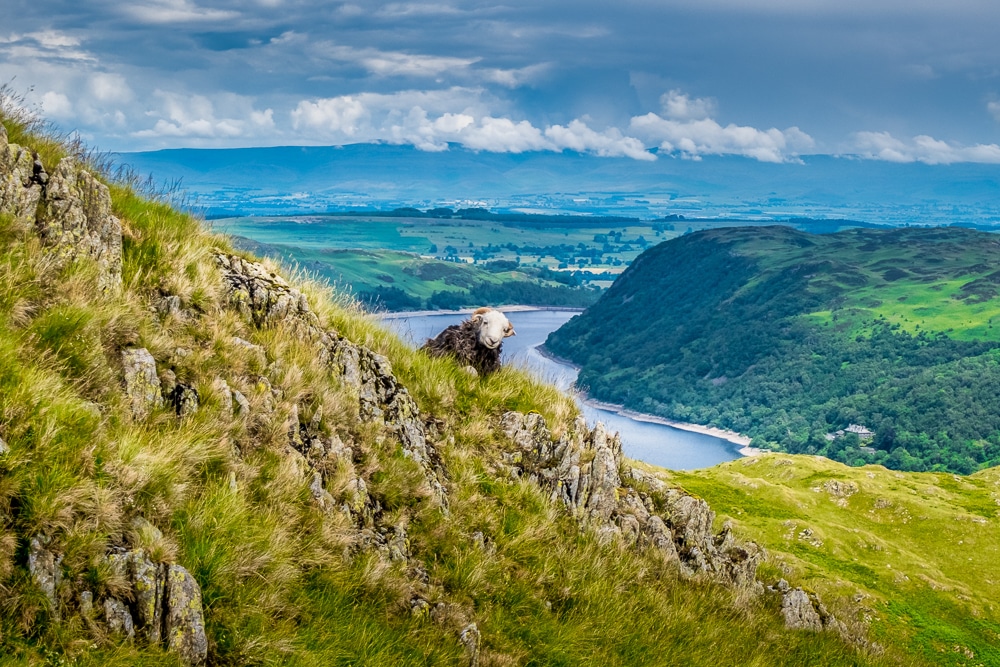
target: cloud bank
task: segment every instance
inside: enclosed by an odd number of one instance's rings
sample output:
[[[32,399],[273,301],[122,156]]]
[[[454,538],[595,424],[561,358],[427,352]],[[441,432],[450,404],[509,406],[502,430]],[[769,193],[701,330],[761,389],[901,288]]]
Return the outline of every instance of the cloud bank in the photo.
[[[971,146],[961,146],[924,135],[917,136],[909,140],[901,140],[886,132],[859,132],[855,137],[855,144],[851,152],[864,158],[902,163],[921,162],[930,165],[943,165],[966,162],[993,164],[1000,164],[1000,144],[979,144]]]

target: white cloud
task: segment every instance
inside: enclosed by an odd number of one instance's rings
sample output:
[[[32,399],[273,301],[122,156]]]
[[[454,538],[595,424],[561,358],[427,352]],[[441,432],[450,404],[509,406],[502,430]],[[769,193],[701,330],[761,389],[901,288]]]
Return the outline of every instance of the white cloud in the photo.
[[[110,104],[120,104],[132,101],[133,93],[124,76],[114,73],[95,73],[90,78],[88,85],[89,92],[94,99],[100,102]]]
[[[247,98],[230,94],[221,96],[217,101],[225,108],[220,118],[216,108],[216,102],[202,95],[184,95],[158,90],[153,95],[162,102],[160,109],[147,112],[147,116],[158,117],[153,127],[133,132],[132,136],[143,139],[184,138],[211,145],[228,139],[266,136],[274,131],[273,110],[269,109],[262,111],[254,109],[251,101]]]
[[[382,18],[421,17],[456,15],[461,13],[459,9],[449,5],[438,3],[390,3],[378,10],[375,15]]]
[[[304,129],[319,130],[327,134],[342,134],[348,137],[353,137],[357,135],[363,122],[367,124],[368,112],[364,105],[356,96],[343,96],[342,97],[322,99],[314,101],[301,101],[291,113],[293,128],[297,130]]]
[[[654,113],[633,117],[630,124],[630,132],[650,142],[658,144],[661,151],[678,154],[687,159],[699,159],[704,155],[741,155],[765,162],[784,162],[796,160],[801,153],[814,147],[816,142],[796,126],[783,131],[773,128],[766,130],[732,124],[723,126],[710,117],[697,117],[708,112],[712,107],[704,100],[692,100],[676,91],[671,91],[664,99],[665,114],[675,114],[679,117],[664,117]]]
[[[549,63],[540,63],[516,69],[508,69],[486,68],[475,70],[485,82],[494,83],[510,88],[515,88],[533,82],[552,67]]]
[[[379,50],[375,48],[357,48],[334,44],[330,42],[320,42],[310,46],[312,52],[322,58],[351,63],[359,65],[372,74],[383,77],[402,76],[436,77],[444,73],[464,70],[481,59],[477,58],[463,58],[447,56],[438,56]],[[280,39],[285,42],[295,39],[304,40],[305,36],[294,33],[284,33]],[[283,43],[272,39],[272,44]]]
[[[154,0],[145,4],[125,4],[123,10],[141,22],[152,24],[183,23],[230,20],[238,17],[239,13],[234,11],[220,10],[202,8],[187,0]]]
[[[550,68],[549,63],[539,63],[518,68],[505,69],[479,66],[483,59],[477,56],[469,57],[445,56],[382,50],[370,47],[358,48],[326,42],[310,43],[306,35],[289,31],[269,41],[272,46],[287,46],[296,41],[318,58],[354,64],[359,66],[369,73],[379,77],[415,77],[434,78],[445,77],[453,81],[494,83],[511,89],[533,81]]]
[[[711,117],[715,111],[715,101],[705,98],[692,98],[678,90],[674,89],[661,96],[660,101],[664,117],[676,120],[698,120]]]
[[[74,108],[66,95],[55,91],[48,91],[42,95],[40,103],[42,111],[46,117],[50,117],[56,119],[66,119],[74,116]]]
[[[629,157],[637,160],[650,161],[655,160],[656,156],[646,150],[645,146],[636,138],[625,136],[616,128],[611,128],[603,132],[598,132],[590,128],[581,120],[574,120],[565,127],[556,124],[546,129],[545,134],[560,150],[567,149],[579,152],[587,152],[606,157]]]
[[[293,126],[297,131],[334,142],[381,141],[412,145],[422,150],[445,151],[452,142],[473,150],[516,153],[532,151],[555,151],[570,150],[604,156],[625,157],[642,160],[654,160],[655,156],[648,152],[639,140],[624,135],[615,127],[598,133],[581,120],[574,120],[566,126],[556,125],[540,128],[530,122],[483,112],[484,104],[476,98],[463,108],[461,104],[463,94],[475,95],[476,91],[463,88],[435,93],[411,91],[403,95],[379,95],[370,93],[317,100],[302,100],[291,114]]]
[[[81,43],[80,39],[59,31],[49,30],[16,34],[12,34],[6,37],[0,37],[0,54],[5,54],[8,60],[36,61],[41,60],[54,60],[88,62],[96,62],[95,56],[80,47]]]
[[[852,152],[866,159],[873,159],[904,163],[917,162],[934,165],[964,162],[1000,164],[1000,144],[979,144],[971,146],[963,146],[935,139],[926,135],[919,135],[907,141],[899,139],[886,132],[860,132],[855,134],[855,142]]]

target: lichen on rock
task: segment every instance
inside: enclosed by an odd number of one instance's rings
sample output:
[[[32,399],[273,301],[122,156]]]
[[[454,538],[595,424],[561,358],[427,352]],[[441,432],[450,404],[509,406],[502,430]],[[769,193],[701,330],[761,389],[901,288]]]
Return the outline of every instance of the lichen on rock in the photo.
[[[27,148],[8,142],[7,131],[0,122],[0,213],[10,214],[21,233],[34,229],[38,205],[43,193],[43,183],[48,177],[42,178],[43,168],[36,176],[35,169],[35,160],[31,152]]]
[[[157,373],[155,360],[146,348],[127,348],[121,353],[125,387],[125,391],[129,401],[133,418],[137,420],[142,420],[149,416],[151,412],[163,404],[160,379]]]

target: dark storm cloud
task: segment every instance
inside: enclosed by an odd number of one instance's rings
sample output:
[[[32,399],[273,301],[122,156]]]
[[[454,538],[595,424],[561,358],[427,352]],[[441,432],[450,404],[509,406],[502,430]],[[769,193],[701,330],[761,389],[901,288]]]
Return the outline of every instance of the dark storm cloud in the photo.
[[[0,31],[0,80],[33,87],[30,97],[56,122],[109,149],[188,145],[246,145],[372,141],[411,143],[427,150],[444,150],[451,141],[486,151],[575,150],[653,160],[652,148],[692,158],[715,153],[737,153],[765,160],[788,160],[806,152],[855,153],[872,158],[936,162],[1000,160],[1000,51],[992,29],[1000,23],[1000,5],[989,1],[802,0],[720,0],[533,2],[308,2],[293,0],[140,0],[128,3],[96,1],[30,3],[16,0]]]

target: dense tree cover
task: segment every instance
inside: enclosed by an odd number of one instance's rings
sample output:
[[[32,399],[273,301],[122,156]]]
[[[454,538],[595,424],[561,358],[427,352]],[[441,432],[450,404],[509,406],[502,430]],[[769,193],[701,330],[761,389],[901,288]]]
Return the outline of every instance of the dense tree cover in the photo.
[[[579,384],[596,398],[680,420],[720,426],[752,435],[756,444],[797,453],[817,453],[853,465],[875,462],[902,470],[943,470],[965,473],[1000,462],[1000,345],[994,338],[962,340],[955,326],[979,326],[989,313],[989,294],[970,286],[989,283],[1000,251],[997,236],[955,229],[857,230],[821,237],[781,228],[746,228],[691,234],[659,245],[641,255],[596,304],[549,337],[547,348],[582,365]],[[929,325],[903,326],[879,310],[888,292],[916,298],[929,289],[950,309],[934,320],[953,325],[942,331],[929,331]],[[877,435],[864,443],[851,434],[830,440],[826,436],[853,423],[865,425]],[[944,294],[941,281],[956,277],[965,283],[953,294]],[[905,269],[888,264],[905,255]]]

